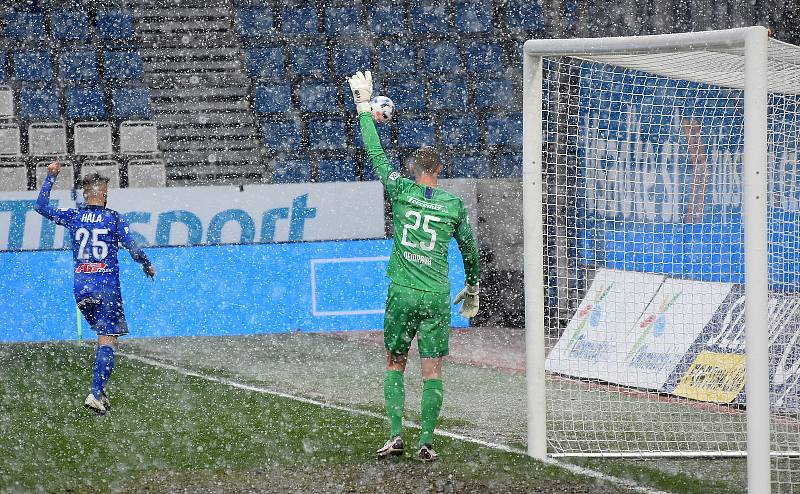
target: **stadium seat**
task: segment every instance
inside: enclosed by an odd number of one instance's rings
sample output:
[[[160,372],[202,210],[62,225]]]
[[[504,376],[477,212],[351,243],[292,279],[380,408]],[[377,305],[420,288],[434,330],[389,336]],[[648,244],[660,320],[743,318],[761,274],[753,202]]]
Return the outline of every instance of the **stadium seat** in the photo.
[[[449,160],[452,164],[451,168],[453,178],[491,178],[491,162],[490,157],[482,155],[455,155]]]
[[[6,82],[8,79],[8,64],[7,55],[5,51],[0,51],[0,82]]]
[[[291,111],[292,107],[291,92],[291,87],[287,84],[267,84],[261,83],[255,87],[254,102],[254,109],[256,113],[279,113]]]
[[[149,187],[154,188],[166,186],[166,172],[163,160],[157,159],[139,159],[130,161],[127,168],[128,184],[128,188],[142,188]]]
[[[310,161],[306,160],[282,160],[272,164],[271,183],[297,183],[310,182],[312,178],[312,165]]]
[[[391,136],[391,126],[387,124],[378,124],[376,127],[383,149],[389,149],[393,147]],[[355,146],[359,148],[363,148],[360,127],[357,121],[353,128]]]
[[[325,32],[329,35],[339,35],[356,34],[362,31],[362,15],[360,7],[346,6],[340,6],[338,7],[327,7],[325,10]]]
[[[96,160],[84,162],[81,168],[81,177],[85,176],[92,173],[98,173],[109,178],[108,186],[112,188],[120,188],[120,180],[119,165],[118,161],[106,159],[107,160]]]
[[[418,118],[416,119],[405,119],[398,121],[397,127],[398,129],[398,143],[399,147],[414,148],[425,146],[435,146],[435,141],[434,122],[429,118]]]
[[[420,50],[421,60],[421,68],[427,72],[442,73],[453,73],[461,70],[460,55],[458,47],[455,43],[445,42],[436,43],[424,42],[421,46]]]
[[[59,75],[61,80],[67,82],[95,82],[98,77],[97,60],[95,50],[80,50],[76,51],[70,50],[62,50],[59,54]]]
[[[344,121],[337,119],[325,119],[321,120],[313,119],[307,123],[309,146],[311,149],[324,150],[341,150],[347,148],[347,129]]]
[[[5,36],[13,40],[40,40],[45,38],[44,14],[39,12],[15,11],[13,10],[5,14]]]
[[[513,106],[514,100],[513,88],[510,80],[506,79],[478,79],[475,83],[475,97],[477,108],[505,108]]]
[[[143,68],[141,56],[137,50],[106,50],[104,53],[104,68],[103,75],[105,80],[110,81],[140,81],[143,77]]]
[[[115,10],[98,11],[96,15],[96,35],[102,40],[116,41],[127,40],[132,40],[134,35],[133,22],[133,13],[129,10],[119,9]]]
[[[507,29],[514,31],[534,31],[538,32],[544,30],[544,18],[542,5],[540,3],[531,1],[522,1],[516,0],[505,3],[506,13],[505,19]]]
[[[359,70],[372,70],[372,56],[370,48],[366,46],[357,47],[351,46],[340,46],[335,48],[333,52],[334,68],[334,72],[340,76],[349,76]]]
[[[112,116],[118,119],[145,118],[150,118],[151,113],[150,104],[150,87],[142,86],[134,87],[114,87],[111,92]]]
[[[15,115],[14,95],[13,90],[10,86],[0,86],[0,120],[9,119],[13,119]]]
[[[31,123],[28,128],[28,154],[35,157],[48,156],[62,156],[67,154],[66,133],[66,129],[63,123],[51,122]]]
[[[355,160],[347,158],[342,158],[338,159],[320,159],[318,162],[318,176],[319,182],[336,182],[340,181],[351,182],[357,180],[357,165]]]
[[[300,110],[308,112],[338,112],[339,110],[337,85],[329,83],[320,83],[313,82],[301,84],[299,91],[299,98]]]
[[[86,41],[90,38],[90,25],[89,16],[86,11],[78,10],[67,10],[61,9],[53,12],[50,16],[50,21],[51,31],[54,39],[59,42]]]
[[[443,34],[450,31],[448,19],[448,11],[446,2],[441,4],[420,5],[412,6],[410,14],[411,28],[412,32],[429,34],[436,33]]]
[[[387,93],[388,97],[402,105],[403,110],[416,110],[420,111],[425,110],[426,105],[425,98],[425,86],[423,82],[418,80],[411,80],[404,79],[400,80],[392,80],[387,83]]]
[[[492,27],[492,3],[478,0],[478,1],[457,2],[454,6],[455,14],[455,24],[456,30],[462,33],[478,33],[490,31]]]
[[[271,34],[275,32],[275,16],[272,8],[254,7],[248,8],[240,8],[237,12],[237,33],[244,38],[257,38],[267,34]]]
[[[18,158],[21,154],[20,127],[16,122],[9,122],[7,123],[0,123],[0,158]]]
[[[0,165],[0,191],[6,192],[9,191],[26,191],[28,182],[26,167],[21,162]],[[0,129],[0,139],[2,139],[2,129]]]
[[[379,59],[382,70],[388,72],[396,74],[405,73],[414,73],[416,70],[416,54],[414,49],[408,46],[393,44],[385,44],[380,47],[379,52],[380,57]]]
[[[318,26],[318,20],[316,8],[312,6],[306,6],[295,5],[291,6],[285,6],[282,11],[281,24],[281,31],[286,34],[303,35],[315,35],[319,33]]]
[[[60,179],[55,182],[52,190],[69,190],[75,188],[75,171],[69,162],[62,162],[61,170],[59,174]],[[41,158],[36,160],[35,170],[36,180],[36,185],[41,186],[47,174],[47,169],[46,167],[53,157],[51,157],[44,159]]]
[[[302,143],[302,132],[299,126],[292,120],[286,121],[267,121],[262,124],[262,136],[265,147],[271,150],[284,151],[289,151],[300,150]]]
[[[56,88],[52,86],[42,87],[34,87],[22,87],[19,92],[20,117],[25,120],[57,120],[61,117],[60,104],[60,96]]]
[[[505,115],[497,115],[488,117],[486,121],[486,144],[489,146],[522,147],[522,116],[518,112]]]
[[[15,51],[13,55],[14,61],[14,78],[19,81],[32,82],[47,82],[52,81],[53,77],[52,61],[50,51],[37,50],[35,51]]]
[[[158,153],[157,127],[155,122],[151,121],[130,120],[119,123],[119,133],[120,153],[124,155],[150,155]]]
[[[440,138],[443,145],[450,147],[472,146],[477,147],[480,142],[480,130],[477,118],[474,116],[466,116],[461,118],[453,118],[443,117],[441,125]]]
[[[66,89],[66,112],[69,119],[74,121],[79,120],[98,120],[105,119],[107,115],[105,101],[105,93],[102,87],[98,86],[84,86],[79,87],[71,87]]]
[[[284,77],[285,73],[285,62],[283,49],[280,45],[270,47],[250,48],[247,52],[247,65],[249,77],[258,78]]]
[[[406,9],[404,5],[389,3],[387,4],[377,4],[372,6],[369,13],[369,26],[371,31],[378,34],[400,34],[405,32]]]
[[[521,178],[522,174],[522,158],[521,154],[515,153],[503,153],[496,156],[495,176],[499,178]]]
[[[465,45],[465,57],[467,70],[472,73],[500,72],[504,70],[503,59],[503,48],[500,42],[491,42],[483,41],[472,42]]]
[[[291,60],[290,65],[291,69],[295,76],[317,75],[318,76],[328,72],[328,51],[326,45],[314,45],[312,46],[295,46],[291,47],[290,52]]]
[[[112,137],[112,128],[110,122],[79,122],[74,125],[73,130],[74,154],[82,156],[106,156],[113,154]]]
[[[434,110],[446,109],[462,111],[468,109],[468,91],[466,81],[462,79],[455,79],[453,80],[432,80],[430,83],[430,108]]]

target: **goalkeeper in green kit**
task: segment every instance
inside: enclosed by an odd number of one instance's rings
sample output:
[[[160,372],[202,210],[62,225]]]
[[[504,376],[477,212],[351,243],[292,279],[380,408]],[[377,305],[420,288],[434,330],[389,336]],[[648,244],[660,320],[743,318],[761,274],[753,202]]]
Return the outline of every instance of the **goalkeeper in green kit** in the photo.
[[[438,457],[432,446],[433,434],[443,401],[442,358],[449,353],[450,312],[448,268],[448,248],[451,238],[455,237],[463,258],[467,284],[456,298],[454,304],[462,301],[461,314],[468,318],[476,316],[479,305],[479,264],[477,252],[463,201],[457,196],[436,187],[442,166],[439,156],[432,148],[423,147],[414,152],[412,166],[415,182],[403,177],[392,168],[382,148],[371,113],[372,81],[371,72],[356,73],[349,81],[356,105],[363,140],[369,161],[384,186],[392,206],[394,241],[387,274],[390,279],[384,319],[384,342],[387,353],[387,368],[384,384],[385,407],[390,421],[389,440],[376,452],[379,458],[403,454],[402,427],[405,397],[404,386],[404,372],[412,340],[416,336],[422,366],[423,386],[421,404],[421,431],[416,458],[423,461],[433,461]]]

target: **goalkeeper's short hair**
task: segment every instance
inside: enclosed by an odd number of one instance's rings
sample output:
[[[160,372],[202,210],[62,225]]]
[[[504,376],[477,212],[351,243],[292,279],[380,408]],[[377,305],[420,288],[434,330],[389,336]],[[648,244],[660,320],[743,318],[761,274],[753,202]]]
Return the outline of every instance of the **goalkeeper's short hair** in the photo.
[[[439,168],[442,164],[441,158],[438,152],[434,148],[427,146],[423,146],[415,151],[412,156],[412,167],[416,173],[436,174]]]

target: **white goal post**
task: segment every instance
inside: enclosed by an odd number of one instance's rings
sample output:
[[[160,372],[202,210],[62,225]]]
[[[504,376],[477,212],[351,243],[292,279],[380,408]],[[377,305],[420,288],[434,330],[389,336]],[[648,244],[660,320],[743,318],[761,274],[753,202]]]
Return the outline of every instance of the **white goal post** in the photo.
[[[778,383],[774,374],[785,367],[800,374],[799,320],[800,248],[795,232],[800,191],[800,48],[770,39],[766,28],[756,26],[729,30],[612,38],[528,40],[524,45],[523,88],[523,204],[528,413],[528,449],[530,456],[746,456],[749,493],[797,488],[796,465],[776,465],[775,458],[795,458],[800,448],[799,375]]]

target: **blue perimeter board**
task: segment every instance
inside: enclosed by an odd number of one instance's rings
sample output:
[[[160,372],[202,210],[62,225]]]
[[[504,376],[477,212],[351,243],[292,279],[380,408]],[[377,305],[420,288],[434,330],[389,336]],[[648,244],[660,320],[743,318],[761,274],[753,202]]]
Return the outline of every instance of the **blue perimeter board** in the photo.
[[[148,280],[126,252],[120,252],[121,283],[131,337],[226,335],[307,331],[380,330],[383,326],[383,311],[389,280],[384,276],[392,240],[359,240],[320,242],[146,248],[158,271],[154,281]],[[69,250],[0,252],[0,265],[4,274],[0,279],[0,342],[76,339],[78,333],[76,308],[72,288],[72,260]],[[450,243],[451,301],[463,286],[464,274],[462,259],[455,242]],[[452,323],[456,328],[469,325],[452,305]],[[96,337],[84,319],[82,326],[83,339]],[[312,264],[314,287],[312,291]]]

